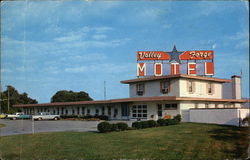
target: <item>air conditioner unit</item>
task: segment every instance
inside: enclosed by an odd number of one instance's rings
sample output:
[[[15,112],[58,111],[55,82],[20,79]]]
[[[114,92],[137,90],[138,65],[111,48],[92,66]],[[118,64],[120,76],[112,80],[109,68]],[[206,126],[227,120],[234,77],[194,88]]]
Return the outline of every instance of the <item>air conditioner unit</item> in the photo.
[[[137,95],[142,96],[143,95],[143,91],[137,91]]]
[[[162,93],[164,94],[169,92],[168,88],[164,88],[163,90],[162,88]]]

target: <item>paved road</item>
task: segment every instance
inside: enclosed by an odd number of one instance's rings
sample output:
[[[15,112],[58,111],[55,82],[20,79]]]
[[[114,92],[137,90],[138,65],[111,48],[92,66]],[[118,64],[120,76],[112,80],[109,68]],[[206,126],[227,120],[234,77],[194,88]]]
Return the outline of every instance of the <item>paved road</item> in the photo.
[[[0,128],[0,136],[12,135],[19,134],[25,134],[43,132],[49,132],[68,131],[78,131],[82,132],[91,131],[97,131],[97,124],[101,122],[99,121],[71,121],[67,120],[51,121],[42,121],[22,120],[16,120],[0,119],[0,123],[5,124],[6,126],[2,128]]]
[[[0,128],[0,136],[14,135],[19,134],[26,134],[44,132],[51,132],[70,131],[78,131],[80,132],[97,131],[97,125],[102,121],[74,121],[66,120],[52,121],[54,120],[42,121],[22,120],[18,120],[0,119],[0,123],[5,124],[6,126],[2,128]],[[109,121],[110,123],[125,122],[126,122],[130,127],[133,121]]]

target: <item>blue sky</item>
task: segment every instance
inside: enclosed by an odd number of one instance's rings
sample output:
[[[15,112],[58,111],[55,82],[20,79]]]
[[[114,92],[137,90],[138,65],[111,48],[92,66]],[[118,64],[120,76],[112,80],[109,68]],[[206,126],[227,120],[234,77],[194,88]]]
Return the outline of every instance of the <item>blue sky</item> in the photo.
[[[94,100],[104,99],[103,84],[106,80],[107,99],[128,97],[128,86],[120,83],[120,81],[136,77],[136,51],[143,50],[171,51],[175,43],[178,50],[184,51],[189,50],[215,50],[215,77],[230,79],[231,75],[239,75],[242,68],[243,74],[243,97],[249,97],[249,20],[249,9],[247,1],[192,1],[188,2],[180,1],[105,1],[18,1],[10,2],[1,2],[1,71],[2,89],[6,90],[5,85],[11,85],[21,92],[27,92],[30,97],[37,99],[40,103],[49,102],[53,94],[60,90],[87,91]]]

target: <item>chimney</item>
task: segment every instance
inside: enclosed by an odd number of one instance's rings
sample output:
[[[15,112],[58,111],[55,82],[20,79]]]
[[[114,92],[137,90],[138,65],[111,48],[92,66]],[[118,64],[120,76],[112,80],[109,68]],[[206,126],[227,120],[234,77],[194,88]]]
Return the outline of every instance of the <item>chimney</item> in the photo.
[[[232,81],[232,98],[235,99],[241,99],[241,76],[234,75],[231,77]]]

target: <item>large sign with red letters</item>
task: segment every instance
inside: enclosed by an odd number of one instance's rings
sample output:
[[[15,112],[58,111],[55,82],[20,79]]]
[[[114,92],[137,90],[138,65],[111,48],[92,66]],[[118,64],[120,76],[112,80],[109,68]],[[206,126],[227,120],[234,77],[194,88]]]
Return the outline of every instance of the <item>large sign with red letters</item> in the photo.
[[[156,76],[171,75],[180,74],[197,75],[201,75],[210,76],[214,75],[214,61],[213,63],[214,56],[214,52],[211,50],[186,51],[177,51],[176,47],[174,46],[173,50],[169,52],[165,51],[138,51],[137,54],[137,76]]]

